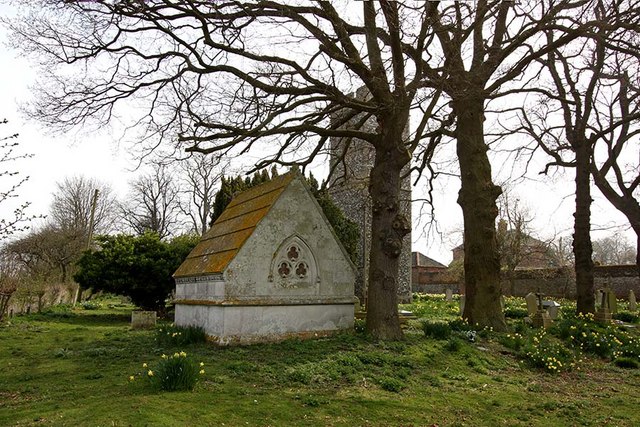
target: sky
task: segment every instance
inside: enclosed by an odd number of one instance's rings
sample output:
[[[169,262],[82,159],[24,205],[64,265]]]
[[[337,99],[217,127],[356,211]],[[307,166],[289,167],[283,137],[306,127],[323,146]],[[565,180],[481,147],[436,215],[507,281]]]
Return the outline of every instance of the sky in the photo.
[[[32,158],[21,160],[15,163],[22,176],[30,176],[29,180],[20,189],[21,200],[32,202],[30,212],[34,214],[46,214],[57,183],[69,176],[82,175],[109,183],[120,198],[126,196],[128,183],[139,173],[135,169],[137,162],[118,141],[118,137],[106,131],[83,135],[76,134],[52,135],[36,122],[30,121],[20,114],[20,107],[31,98],[30,86],[34,85],[36,76],[28,62],[6,46],[6,36],[4,28],[0,25],[0,119],[7,118],[10,124],[0,126],[0,136],[19,132],[20,152],[35,154]],[[412,248],[447,265],[451,260],[451,249],[461,243],[462,213],[456,202],[459,186],[458,180],[454,178],[445,178],[438,181],[434,192],[437,226],[428,226],[427,215],[420,215],[428,209],[418,199],[424,197],[424,182],[414,189]],[[532,167],[527,179],[516,186],[514,196],[533,213],[532,229],[537,237],[547,239],[571,234],[573,206],[574,200],[570,172],[543,179],[537,175],[543,164],[541,159],[536,166]],[[627,220],[594,190],[594,204],[592,209],[594,238],[599,238],[620,229],[628,239],[633,236],[625,225]],[[511,171],[506,169],[507,163],[494,162],[493,169],[497,181],[501,181]],[[10,205],[2,205],[0,209],[0,218],[11,213]],[[327,168],[318,164],[315,174],[322,174]],[[6,16],[8,6],[0,5],[0,15]]]

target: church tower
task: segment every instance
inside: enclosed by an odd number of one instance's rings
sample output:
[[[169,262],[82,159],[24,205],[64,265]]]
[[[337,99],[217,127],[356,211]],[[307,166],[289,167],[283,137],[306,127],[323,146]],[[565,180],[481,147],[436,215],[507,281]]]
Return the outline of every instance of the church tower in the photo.
[[[370,227],[372,215],[371,206],[371,201],[368,190],[370,173],[374,163],[375,153],[373,146],[365,141],[357,139],[353,139],[348,142],[341,138],[333,137],[330,143],[331,153],[330,162],[333,172],[329,182],[329,192],[333,200],[343,211],[348,218],[358,224],[361,237],[359,244],[359,259],[356,263],[357,271],[355,293],[362,303],[366,304],[369,268],[369,252],[371,245],[371,231]],[[403,249],[399,259],[400,267],[398,281],[398,299],[400,303],[410,302],[412,297],[411,288],[411,231],[403,238]],[[402,171],[408,173],[401,183],[400,204],[400,209],[411,224],[411,180],[408,174],[409,165]],[[370,95],[368,90],[364,87],[355,92],[357,96],[362,99]],[[367,129],[371,129],[377,126],[374,118],[370,118],[363,126]],[[344,126],[354,126],[362,117],[356,116]],[[403,138],[408,140],[409,132],[408,126],[403,133]]]

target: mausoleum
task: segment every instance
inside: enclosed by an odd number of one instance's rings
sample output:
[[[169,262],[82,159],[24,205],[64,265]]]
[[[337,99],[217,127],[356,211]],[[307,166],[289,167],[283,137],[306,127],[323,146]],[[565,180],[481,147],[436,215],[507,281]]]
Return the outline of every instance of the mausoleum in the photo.
[[[219,344],[246,343],[281,340],[290,337],[305,337],[323,335],[339,330],[352,328],[354,320],[354,292],[355,268],[299,172],[290,172],[237,195],[175,273],[176,287],[175,323],[180,326],[197,325],[202,326],[210,338]]]

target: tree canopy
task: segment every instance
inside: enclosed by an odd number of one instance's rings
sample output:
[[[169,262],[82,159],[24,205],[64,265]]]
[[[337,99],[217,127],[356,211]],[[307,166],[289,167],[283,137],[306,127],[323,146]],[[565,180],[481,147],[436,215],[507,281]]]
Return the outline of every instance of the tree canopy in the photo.
[[[85,252],[78,262],[78,272],[73,276],[77,283],[86,289],[91,288],[95,291],[109,292],[130,297],[133,303],[139,307],[148,310],[164,311],[167,299],[175,287],[172,275],[193,248],[198,240],[198,236],[179,236],[168,242],[162,241],[156,233],[146,233],[139,236],[122,235],[110,236],[104,235],[96,237],[99,250]]]
[[[499,301],[500,266],[495,232],[496,200],[502,191],[493,181],[484,122],[492,104],[497,112],[507,110],[511,94],[535,91],[536,73],[530,74],[530,65],[573,40],[602,37],[598,29],[613,27],[635,32],[639,7],[630,0],[538,0],[527,2],[492,0],[440,2],[346,1],[192,0],[187,2],[94,0],[89,2],[41,1],[26,15],[10,24],[18,47],[34,55],[41,65],[41,78],[46,79],[31,110],[37,118],[55,128],[66,130],[89,123],[106,124],[116,116],[129,116],[131,125],[143,132],[149,150],[171,140],[173,149],[227,156],[259,154],[256,170],[274,164],[307,166],[326,150],[330,138],[361,139],[376,149],[369,184],[372,209],[367,328],[375,337],[393,339],[402,337],[397,310],[398,256],[411,222],[398,210],[402,170],[411,163],[415,172],[435,175],[431,161],[440,140],[454,138],[462,182],[458,200],[464,214],[465,282],[467,297],[464,316],[471,322],[504,330],[505,324]],[[412,111],[417,114],[417,125],[408,138],[402,137]],[[135,101],[135,110],[119,108],[127,100]]]

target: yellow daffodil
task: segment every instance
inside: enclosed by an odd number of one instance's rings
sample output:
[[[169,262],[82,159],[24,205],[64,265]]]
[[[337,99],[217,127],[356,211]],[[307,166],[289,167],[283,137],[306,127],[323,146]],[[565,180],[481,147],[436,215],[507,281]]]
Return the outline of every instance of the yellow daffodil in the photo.
[[[150,377],[152,377],[154,374],[152,370],[148,370],[147,375]]]

